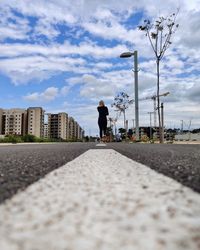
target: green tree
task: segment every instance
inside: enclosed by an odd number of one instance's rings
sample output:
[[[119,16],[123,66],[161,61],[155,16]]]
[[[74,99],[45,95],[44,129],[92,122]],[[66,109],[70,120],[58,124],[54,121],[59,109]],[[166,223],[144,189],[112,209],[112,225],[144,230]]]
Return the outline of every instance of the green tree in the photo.
[[[30,134],[27,134],[22,137],[22,138],[24,142],[35,142],[36,141],[36,137],[35,136]]]
[[[172,14],[168,17],[164,18],[165,17],[160,17],[153,23],[149,20],[144,20],[144,24],[139,26],[139,29],[144,32],[145,32],[146,36],[147,36],[152,48],[155,55],[156,61],[157,84],[157,108],[158,112],[159,128],[159,133],[160,143],[163,143],[161,120],[160,103],[160,96],[159,98],[160,92],[160,62],[164,56],[164,55],[166,51],[172,43],[171,40],[172,35],[174,34],[179,25],[177,24],[176,23],[176,19],[178,12],[177,10],[177,12]]]
[[[114,103],[111,104],[112,108],[114,106],[117,110],[119,113],[120,115],[122,112],[124,119],[124,128],[127,133],[126,128],[126,109],[128,109],[129,105],[133,103],[135,101],[132,99],[130,99],[129,95],[124,92],[120,92],[114,99]]]

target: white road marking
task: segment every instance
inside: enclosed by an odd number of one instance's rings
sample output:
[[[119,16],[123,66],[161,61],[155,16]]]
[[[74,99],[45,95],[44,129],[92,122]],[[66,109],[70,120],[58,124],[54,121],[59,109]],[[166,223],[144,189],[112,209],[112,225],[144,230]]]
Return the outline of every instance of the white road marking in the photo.
[[[171,179],[155,172],[147,167],[131,160],[113,150],[107,149],[97,149],[88,151],[62,167],[52,172],[42,179],[0,206],[0,249],[5,250],[122,250],[199,250],[200,238],[200,195]]]
[[[95,145],[98,147],[105,147],[107,145],[104,143],[99,143]]]

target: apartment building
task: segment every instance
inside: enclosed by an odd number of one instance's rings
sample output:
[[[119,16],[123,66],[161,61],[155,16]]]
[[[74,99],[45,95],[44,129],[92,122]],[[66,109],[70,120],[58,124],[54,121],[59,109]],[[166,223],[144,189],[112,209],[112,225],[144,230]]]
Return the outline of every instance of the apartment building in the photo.
[[[83,129],[79,126],[78,127],[78,139],[83,139],[84,133]]]
[[[40,107],[29,107],[27,110],[27,134],[29,134],[33,135],[37,137],[44,137],[44,113],[45,111]]]
[[[48,133],[49,135],[48,128],[48,123],[44,123],[44,138],[48,138],[49,137]]]
[[[48,123],[44,124],[44,117],[45,111],[40,107],[30,107],[27,109],[4,109],[0,108],[0,135],[21,135],[30,134],[39,137],[61,139],[83,139],[83,131],[79,124],[75,121],[73,117],[68,117],[67,113],[63,112],[56,114],[48,114]]]
[[[75,120],[74,122],[74,138],[77,139],[78,137],[78,124]]]
[[[2,135],[2,123],[3,113],[3,109],[0,108],[0,135]]]
[[[26,125],[27,115],[27,111],[24,109],[19,109],[15,108],[17,109],[1,109],[0,112],[0,133],[4,135],[25,135],[26,131]]]
[[[59,139],[60,138],[66,140],[64,139],[68,139],[68,119],[68,114],[64,112],[56,114],[48,114],[48,137],[51,138]]]
[[[70,117],[69,120],[69,139],[82,139],[82,136],[80,130],[82,130],[79,124],[77,124],[79,123],[75,121],[73,117]]]
[[[69,117],[69,125],[68,123],[69,128],[68,132],[69,132],[68,136],[70,136],[67,138],[71,139],[74,139],[75,137],[75,121],[73,117]]]

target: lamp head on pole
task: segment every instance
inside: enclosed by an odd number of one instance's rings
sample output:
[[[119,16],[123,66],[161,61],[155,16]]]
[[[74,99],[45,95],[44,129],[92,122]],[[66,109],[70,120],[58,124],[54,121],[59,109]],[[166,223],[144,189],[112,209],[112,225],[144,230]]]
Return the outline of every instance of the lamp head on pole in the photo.
[[[170,94],[170,92],[167,92],[162,95],[165,96],[166,96]]]
[[[120,57],[121,58],[125,58],[133,56],[135,53],[133,52],[134,53],[130,52],[125,52],[121,54]]]

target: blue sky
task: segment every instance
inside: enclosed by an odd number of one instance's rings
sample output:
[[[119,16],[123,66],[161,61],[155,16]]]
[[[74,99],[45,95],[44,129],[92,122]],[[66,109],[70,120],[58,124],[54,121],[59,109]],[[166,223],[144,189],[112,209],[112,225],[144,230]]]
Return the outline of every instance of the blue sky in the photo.
[[[116,114],[111,105],[116,94],[123,91],[133,96],[134,92],[133,59],[119,59],[121,52],[137,50],[139,59],[139,99],[155,95],[156,89],[155,58],[147,38],[137,27],[147,18],[152,20],[160,16],[167,16],[180,8],[177,20],[180,26],[173,38],[171,47],[167,51],[161,66],[161,93],[169,91],[170,95],[162,99],[165,109],[165,127],[180,127],[182,119],[184,123],[184,128],[187,129],[191,120],[191,128],[200,127],[200,27],[200,0],[180,1],[167,0],[161,3],[157,0],[143,0],[139,1],[131,0],[118,1],[110,0],[75,0],[71,1],[41,0],[30,1],[20,0],[0,1],[0,84],[1,89],[0,102],[0,108],[27,108],[31,106],[42,106],[47,112],[66,112],[77,120],[87,133],[94,135],[98,133],[97,120],[98,115],[96,109],[99,100],[103,99],[110,110],[110,117],[115,118]],[[140,125],[149,126],[149,112],[153,111],[153,104],[151,100],[139,101]],[[134,106],[131,106],[127,112],[130,127],[134,118]],[[121,127],[123,118],[119,117],[116,127]]]

